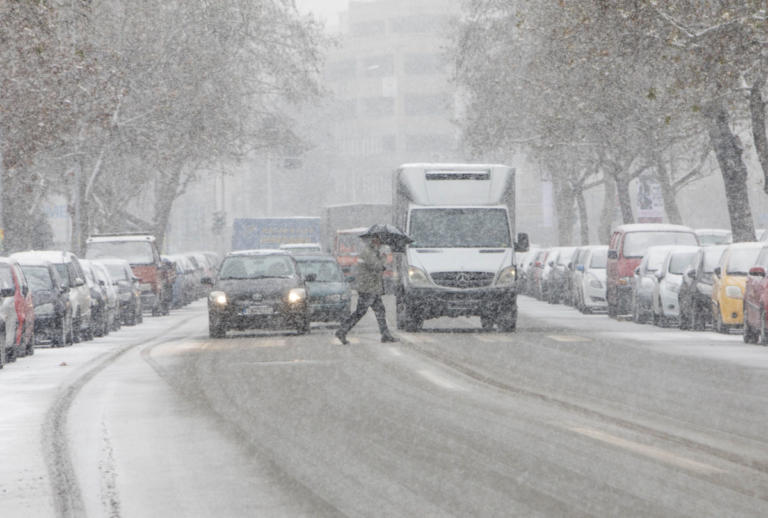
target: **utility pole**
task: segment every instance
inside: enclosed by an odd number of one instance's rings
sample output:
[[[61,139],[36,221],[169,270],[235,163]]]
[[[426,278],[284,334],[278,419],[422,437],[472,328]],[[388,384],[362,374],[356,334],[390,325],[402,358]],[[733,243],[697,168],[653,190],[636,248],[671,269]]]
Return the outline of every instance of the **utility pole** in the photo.
[[[2,128],[0,125],[0,252],[5,252],[4,245],[5,247],[5,231],[3,215],[3,200],[4,186],[3,182],[4,172],[4,162],[2,150],[3,138]]]

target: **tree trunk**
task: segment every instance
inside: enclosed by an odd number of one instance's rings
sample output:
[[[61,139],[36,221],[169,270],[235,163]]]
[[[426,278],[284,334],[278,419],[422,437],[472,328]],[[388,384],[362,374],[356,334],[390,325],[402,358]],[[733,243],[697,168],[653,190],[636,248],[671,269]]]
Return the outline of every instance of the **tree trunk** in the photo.
[[[676,200],[676,194],[673,189],[669,173],[663,162],[661,155],[657,155],[656,160],[656,178],[659,183],[661,190],[664,205],[664,209],[669,223],[681,225],[683,222]]]
[[[743,151],[737,138],[730,128],[728,114],[724,106],[720,102],[708,110],[710,142],[715,152],[724,182],[726,198],[734,242],[755,241],[755,235],[753,221],[748,196],[747,178],[748,172],[742,158]]]
[[[174,201],[177,197],[182,173],[181,168],[171,173],[161,173],[157,175],[155,206],[154,229],[154,233],[158,249],[163,252],[164,241]]]
[[[580,243],[583,247],[589,244],[589,226],[587,208],[583,190],[579,189],[575,194],[575,196],[578,212],[580,224]]]
[[[629,180],[623,171],[616,170],[614,173],[614,178],[623,224],[630,224],[635,222],[631,204],[631,198],[629,190]]]
[[[557,179],[553,183],[555,193],[558,233],[558,245],[565,246],[571,244],[573,231],[574,219],[574,192],[570,185],[564,181]]]
[[[615,181],[612,176],[604,173],[605,182],[604,183],[604,198],[599,230],[599,239],[601,243],[609,243],[615,211],[616,189]]]
[[[765,77],[762,80],[756,81],[751,90],[749,103],[751,119],[752,133],[756,151],[763,172],[764,180],[764,192],[768,193],[768,137],[766,134],[766,104],[762,96],[761,88],[765,81]]]

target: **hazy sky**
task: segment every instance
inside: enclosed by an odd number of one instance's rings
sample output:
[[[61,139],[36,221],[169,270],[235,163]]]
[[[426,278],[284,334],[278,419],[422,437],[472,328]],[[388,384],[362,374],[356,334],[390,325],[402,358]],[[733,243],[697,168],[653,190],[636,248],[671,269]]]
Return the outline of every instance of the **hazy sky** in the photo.
[[[326,21],[327,25],[332,26],[338,25],[338,13],[346,10],[350,0],[296,0],[297,7],[303,12],[310,12],[315,14],[322,20]]]

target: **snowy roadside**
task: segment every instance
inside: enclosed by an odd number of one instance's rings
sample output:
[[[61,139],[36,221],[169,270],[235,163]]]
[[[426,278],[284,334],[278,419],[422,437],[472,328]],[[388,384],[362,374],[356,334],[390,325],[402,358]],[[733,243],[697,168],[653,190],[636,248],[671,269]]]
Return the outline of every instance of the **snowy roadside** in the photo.
[[[42,442],[44,434],[43,428],[48,411],[62,389],[67,386],[107,355],[132,344],[138,345],[161,334],[175,322],[190,315],[183,310],[167,317],[157,318],[145,318],[144,323],[134,327],[126,327],[105,337],[63,348],[37,347],[33,357],[23,358],[5,366],[0,372],[0,467],[0,513],[5,516],[21,516],[32,517],[53,515],[53,495]]]

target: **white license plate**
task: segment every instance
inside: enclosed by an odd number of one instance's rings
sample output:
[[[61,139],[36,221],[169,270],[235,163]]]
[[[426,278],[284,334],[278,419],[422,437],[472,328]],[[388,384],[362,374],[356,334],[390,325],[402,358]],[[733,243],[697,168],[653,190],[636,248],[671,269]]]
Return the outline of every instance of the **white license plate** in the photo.
[[[270,306],[250,306],[243,309],[243,314],[248,315],[269,315],[273,314],[273,308]]]

